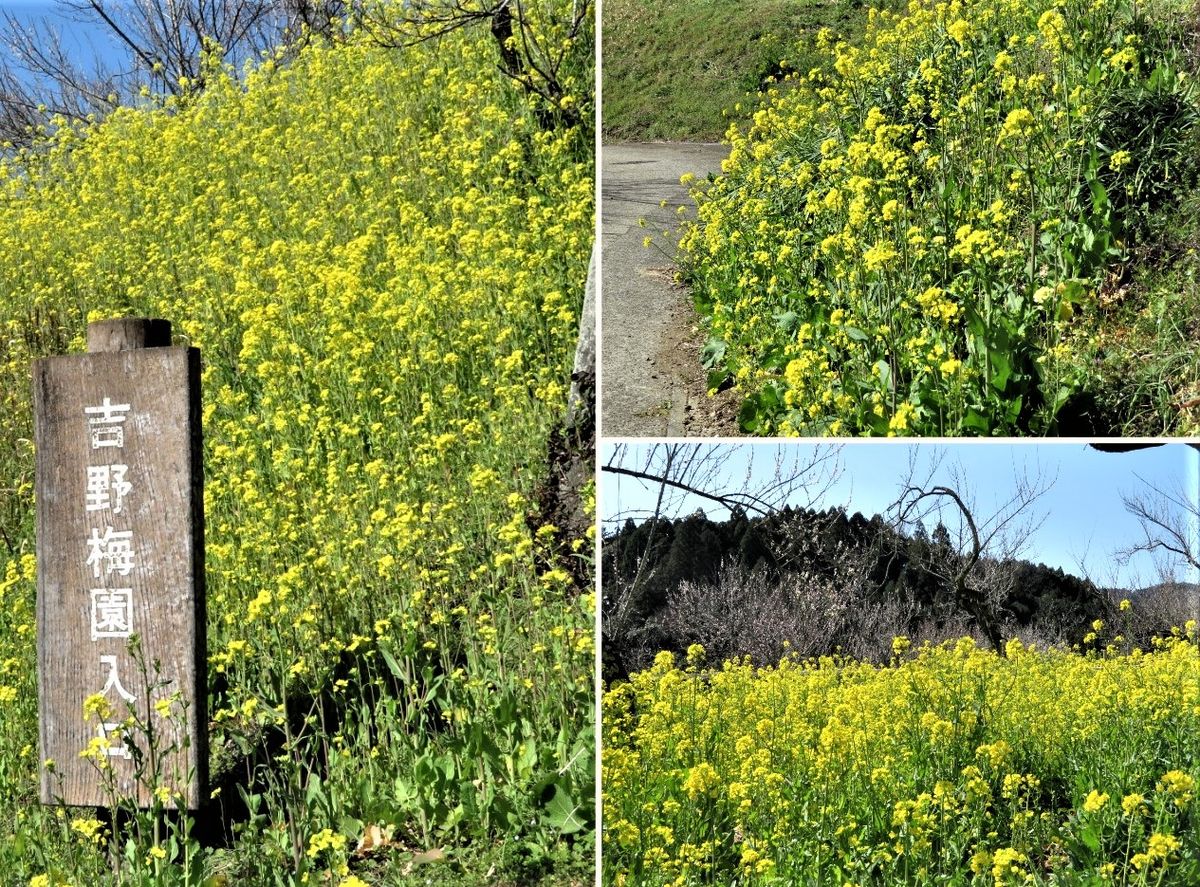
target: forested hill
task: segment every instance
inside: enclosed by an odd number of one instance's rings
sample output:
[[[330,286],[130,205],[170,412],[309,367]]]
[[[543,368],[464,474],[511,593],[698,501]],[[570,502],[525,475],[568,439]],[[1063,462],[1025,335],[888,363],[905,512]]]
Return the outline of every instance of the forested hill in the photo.
[[[817,594],[853,611],[886,608],[890,630],[916,632],[954,625],[975,629],[975,619],[957,607],[950,581],[963,561],[951,545],[950,534],[940,525],[929,534],[901,535],[878,515],[869,518],[840,509],[822,511],[786,509],[763,519],[737,514],[725,522],[710,521],[700,512],[681,519],[626,523],[619,532],[604,538],[603,581],[607,649],[619,650],[626,640],[616,634],[636,635],[643,655],[654,648],[675,649],[689,639],[670,629],[677,620],[671,608],[685,598],[694,609],[698,600],[713,600],[696,588],[725,589],[715,596],[727,602],[742,595],[752,605],[755,590],[775,607],[791,607],[796,597]],[[1110,616],[1115,595],[1060,569],[1018,560],[983,559],[973,569],[973,581],[993,600],[995,617],[1010,630],[1032,629],[1048,639],[1079,641],[1097,618]],[[885,626],[856,617],[851,625],[828,628],[830,649],[857,640],[851,636],[873,624],[878,632]]]

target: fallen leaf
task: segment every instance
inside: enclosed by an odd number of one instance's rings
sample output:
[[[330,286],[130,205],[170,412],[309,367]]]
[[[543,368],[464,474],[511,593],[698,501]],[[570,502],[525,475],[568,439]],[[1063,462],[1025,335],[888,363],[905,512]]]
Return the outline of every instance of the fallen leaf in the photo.
[[[435,848],[429,850],[417,853],[408,861],[402,873],[405,877],[409,875],[416,866],[444,861],[446,858],[446,854],[443,848]]]
[[[355,850],[355,855],[363,855],[391,843],[390,836],[378,825],[372,824],[365,827],[362,835],[359,840]]]

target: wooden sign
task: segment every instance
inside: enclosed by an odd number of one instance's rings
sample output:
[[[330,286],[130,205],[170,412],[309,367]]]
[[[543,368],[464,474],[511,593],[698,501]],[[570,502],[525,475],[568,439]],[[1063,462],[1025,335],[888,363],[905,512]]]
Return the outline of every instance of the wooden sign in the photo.
[[[153,320],[116,320],[89,325],[87,354],[46,358],[33,362],[36,459],[38,667],[41,754],[54,762],[42,771],[41,802],[91,806],[109,805],[114,793],[150,807],[154,788],[170,805],[196,809],[207,789],[207,736],[202,475],[198,349],[170,346],[170,323]]]

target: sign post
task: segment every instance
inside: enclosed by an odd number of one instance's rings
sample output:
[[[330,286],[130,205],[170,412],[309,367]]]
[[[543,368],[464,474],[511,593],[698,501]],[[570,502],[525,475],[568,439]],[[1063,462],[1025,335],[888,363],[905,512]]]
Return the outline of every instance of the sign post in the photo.
[[[105,807],[115,794],[151,807],[155,790],[170,792],[169,805],[197,809],[207,788],[206,658],[199,350],[171,345],[170,323],[162,320],[122,319],[89,324],[87,354],[42,358],[33,364],[37,516],[37,599],[39,715],[42,758],[54,761],[42,773],[41,802]]]

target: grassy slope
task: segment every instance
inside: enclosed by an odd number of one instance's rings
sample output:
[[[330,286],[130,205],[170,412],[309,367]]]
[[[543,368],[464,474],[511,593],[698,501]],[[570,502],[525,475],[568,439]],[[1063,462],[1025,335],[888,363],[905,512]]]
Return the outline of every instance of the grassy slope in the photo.
[[[1200,332],[1200,193],[1190,192],[1181,198],[1179,207],[1159,213],[1144,243],[1137,247],[1128,268],[1128,280],[1110,290],[1100,312],[1084,320],[1098,332],[1095,352],[1084,356],[1093,366],[1097,416],[1124,436],[1193,435],[1200,429],[1200,355],[1195,347]]]
[[[603,125],[606,138],[616,140],[717,140],[728,125],[721,113],[741,102],[746,92],[758,89],[764,78],[776,71],[781,60],[803,71],[811,58],[805,50],[791,45],[825,26],[839,33],[855,28],[862,15],[862,5],[851,0],[751,0],[742,4],[711,0],[609,0],[604,4]]]

